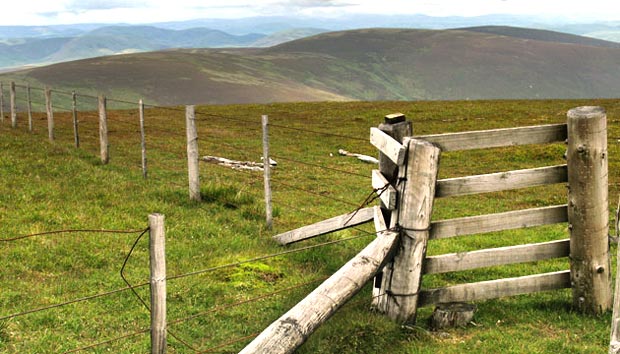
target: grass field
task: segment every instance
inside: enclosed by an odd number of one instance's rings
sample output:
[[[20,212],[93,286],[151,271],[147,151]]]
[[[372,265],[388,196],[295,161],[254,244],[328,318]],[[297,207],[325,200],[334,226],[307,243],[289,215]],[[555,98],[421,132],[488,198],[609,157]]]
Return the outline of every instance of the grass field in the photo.
[[[620,179],[620,100],[544,100],[536,101],[369,102],[313,103],[197,107],[200,154],[258,161],[261,155],[260,114],[269,114],[271,125],[271,148],[278,165],[273,174],[275,229],[265,230],[262,194],[262,174],[236,171],[201,163],[202,203],[188,201],[183,109],[146,109],[149,179],[142,179],[137,110],[109,111],[111,163],[104,166],[98,161],[97,120],[95,112],[80,112],[81,149],[74,149],[70,115],[56,112],[56,142],[48,143],[44,115],[35,115],[35,133],[29,134],[22,114],[15,130],[6,119],[0,126],[0,239],[62,229],[144,230],[149,212],[166,214],[168,284],[169,353],[236,352],[372,240],[372,224],[336,233],[284,248],[271,241],[271,235],[354,210],[372,190],[369,179],[372,166],[336,154],[339,149],[371,155],[377,154],[368,141],[369,128],[378,125],[386,113],[403,112],[413,121],[415,135],[565,122],[567,109],[582,105],[602,105],[608,111],[610,206],[618,199]],[[149,314],[133,292],[125,290],[59,307],[25,314],[21,313],[125,287],[120,270],[140,232],[127,233],[80,232],[43,235],[1,243],[0,255],[4,269],[0,274],[0,353],[60,353],[106,342],[81,352],[148,353],[149,328]],[[584,316],[572,311],[570,291],[558,291],[480,302],[473,324],[465,328],[433,333],[426,322],[433,308],[421,309],[416,326],[401,327],[369,309],[370,289],[369,285],[312,336],[299,353],[460,353],[467,350],[479,353],[548,353],[563,352],[604,353],[609,342],[610,314],[599,317]],[[564,144],[556,144],[443,154],[440,166],[440,178],[452,177],[563,163]],[[564,185],[464,197],[437,200],[433,220],[565,203]],[[436,254],[567,238],[566,224],[430,242],[428,254]],[[425,277],[423,287],[429,287],[567,269],[568,259],[562,259]],[[148,283],[148,237],[141,238],[126,263],[125,276],[132,285]],[[140,286],[135,293],[149,302],[148,286]],[[245,263],[249,259],[293,250],[298,251]]]

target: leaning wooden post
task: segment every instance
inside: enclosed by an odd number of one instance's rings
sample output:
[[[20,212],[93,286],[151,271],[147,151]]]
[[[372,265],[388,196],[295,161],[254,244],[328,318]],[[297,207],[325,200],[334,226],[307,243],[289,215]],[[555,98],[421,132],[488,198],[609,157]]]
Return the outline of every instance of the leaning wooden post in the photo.
[[[48,129],[48,137],[50,141],[54,141],[54,121],[52,101],[52,93],[50,88],[49,87],[45,87],[44,96],[45,94],[46,111],[47,115]]]
[[[366,284],[391,256],[398,245],[398,233],[385,229],[385,222],[377,219],[381,219],[379,210],[375,214],[375,225],[380,224],[384,225],[378,227],[377,237],[358,254],[318,287],[304,299],[268,327],[240,352],[240,354],[277,354],[292,353],[307,340],[310,335]]]
[[[186,107],[186,122],[187,144],[188,171],[189,189],[189,195],[191,200],[197,201],[201,201],[199,173],[199,156],[197,139],[198,141],[197,131],[195,123],[195,107],[192,105]]]
[[[391,225],[400,231],[400,247],[393,260],[391,272],[385,274],[382,280],[382,288],[385,294],[383,300],[379,302],[379,310],[385,313],[393,320],[403,323],[413,323],[416,319],[418,295],[421,284],[423,262],[425,255],[430,226],[440,154],[440,149],[429,142],[415,139],[405,138],[404,144],[407,149],[407,155],[404,166],[400,167],[398,192],[397,215],[393,216]]]
[[[269,149],[269,140],[268,119],[268,115],[262,115],[263,148],[263,155],[264,177],[264,188],[266,211],[266,228],[271,229],[273,224],[272,215],[272,199],[270,179],[271,173],[271,169]]]
[[[165,230],[164,223],[165,219],[164,215],[158,214],[149,214],[150,243],[150,270],[151,274],[150,279],[151,301],[151,354],[162,354],[166,352],[166,270],[165,247]]]
[[[569,189],[568,200],[568,210],[570,237],[571,280],[574,306],[581,311],[592,314],[601,314],[611,308],[611,275],[608,236],[609,221],[608,198],[608,169],[606,113],[602,107],[585,106],[572,109],[568,112],[568,147],[567,156]]]
[[[31,90],[30,84],[27,84],[26,93],[27,91],[27,104],[28,122],[28,126],[29,132],[33,132],[33,124],[32,109]]]
[[[76,95],[75,91],[72,91],[72,119],[73,123],[74,139],[74,143],[76,148],[80,148],[79,129],[78,125],[77,102]]]
[[[404,138],[412,136],[413,132],[412,123],[406,120],[406,116],[400,112],[384,116],[384,123],[380,124],[378,128],[393,138],[401,144]],[[398,165],[393,162],[384,154],[380,151],[379,156],[379,171],[384,178],[395,188],[397,187]],[[379,303],[386,298],[379,295],[382,293],[381,286],[384,272],[380,271],[375,278],[372,294],[371,307],[379,308]],[[391,215],[392,211],[382,202],[381,210],[388,226],[390,225]],[[385,267],[389,269],[392,269],[392,264],[390,261]]]
[[[11,81],[10,84],[10,111],[12,128],[16,128],[17,126],[17,117],[16,96],[16,89],[15,82]]]
[[[109,148],[108,135],[107,118],[106,97],[101,94],[98,98],[99,124],[100,150],[101,162],[106,165],[109,161]]]
[[[143,177],[145,180],[147,177],[147,167],[146,144],[145,126],[144,115],[144,106],[143,101],[141,98],[138,105],[139,107],[139,120],[141,136],[141,163],[142,167]]]

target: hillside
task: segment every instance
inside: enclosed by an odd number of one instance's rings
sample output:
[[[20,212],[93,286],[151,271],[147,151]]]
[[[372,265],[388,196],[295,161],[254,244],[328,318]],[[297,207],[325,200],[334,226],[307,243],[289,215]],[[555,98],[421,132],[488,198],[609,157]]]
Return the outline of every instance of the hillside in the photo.
[[[591,39],[556,34],[546,31],[534,31],[504,27],[494,33],[471,30],[439,30],[371,29],[326,33],[264,49],[206,49],[178,50],[97,58],[53,65],[0,76],[4,81],[10,78],[58,87],[108,93],[121,92],[129,97],[142,97],[161,104],[211,103],[241,103],[287,101],[336,100],[382,100],[532,98],[569,98],[616,97],[620,91],[620,49]]]
[[[460,30],[493,34],[524,39],[526,39],[558,43],[575,44],[612,48],[620,48],[620,43],[611,41],[565,33],[553,31],[535,29],[504,26],[481,26],[479,27],[460,28]]]
[[[202,202],[188,201],[185,119],[183,109],[151,108],[145,111],[148,180],[142,174],[137,109],[122,111],[109,110],[110,164],[99,163],[99,115],[79,111],[80,149],[74,147],[72,114],[61,109],[55,113],[56,140],[50,144],[44,113],[35,113],[33,133],[28,131],[25,114],[20,113],[16,129],[7,116],[0,124],[0,227],[3,241],[0,254],[5,270],[0,280],[0,324],[0,353],[150,353],[149,314],[137,297],[149,302],[149,234],[138,237],[147,225],[147,216],[155,211],[165,215],[166,236],[168,353],[237,353],[257,334],[292,307],[377,237],[372,222],[282,248],[271,236],[354,210],[372,191],[370,173],[376,166],[336,155],[339,148],[375,156],[379,152],[368,140],[369,128],[380,124],[387,113],[401,112],[414,122],[416,135],[563,123],[568,109],[584,105],[602,105],[608,112],[609,200],[612,211],[620,188],[620,145],[614,142],[620,135],[620,100],[573,100],[302,103],[292,104],[198,106],[196,116],[200,154],[259,162],[262,154],[261,115],[269,115],[270,152],[279,163],[272,176],[274,222],[271,231],[265,227],[263,172],[244,172],[201,162],[200,168]],[[477,308],[473,322],[462,328],[433,331],[428,324],[434,307],[422,307],[415,323],[404,327],[371,309],[372,290],[369,284],[307,340],[296,354],[462,354],[464,349],[472,353],[602,353],[609,344],[611,313],[588,317],[572,306],[572,291],[567,289],[476,302]],[[562,164],[566,145],[559,143],[442,153],[439,168],[440,179]],[[433,221],[567,203],[565,183],[552,185],[434,200]],[[531,228],[431,240],[426,251],[429,256],[527,244],[558,241],[570,236],[567,223]],[[424,276],[423,289],[569,269],[569,259],[562,258]],[[51,234],[55,230],[76,231]]]

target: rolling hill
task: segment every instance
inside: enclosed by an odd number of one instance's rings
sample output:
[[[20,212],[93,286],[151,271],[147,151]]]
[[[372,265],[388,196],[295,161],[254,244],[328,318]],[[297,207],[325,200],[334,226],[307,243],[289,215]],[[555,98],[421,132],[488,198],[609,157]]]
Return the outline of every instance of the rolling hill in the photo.
[[[289,101],[343,100],[405,100],[526,98],[572,98],[617,97],[620,90],[620,50],[612,43],[540,30],[495,27],[485,29],[435,30],[387,29],[370,29],[327,33],[289,42],[265,49],[204,49],[176,50],[105,57],[64,63],[2,75],[1,80],[12,79],[82,91],[99,92],[129,98],[141,97],[160,104],[217,103],[243,103]]]

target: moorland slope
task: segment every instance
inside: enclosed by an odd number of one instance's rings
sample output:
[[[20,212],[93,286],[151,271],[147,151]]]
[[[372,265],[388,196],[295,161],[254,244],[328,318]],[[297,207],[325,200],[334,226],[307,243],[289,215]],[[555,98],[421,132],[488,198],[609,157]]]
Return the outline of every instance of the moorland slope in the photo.
[[[620,89],[620,49],[613,43],[549,31],[500,27],[483,29],[435,30],[388,29],[370,29],[325,33],[263,49],[187,49],[112,56],[62,63],[0,76],[2,80],[12,79],[63,88],[101,92],[109,94],[120,93],[128,97],[139,96],[160,104],[215,103],[244,103],[288,101],[345,100],[438,100],[468,99],[595,98],[616,97]]]

